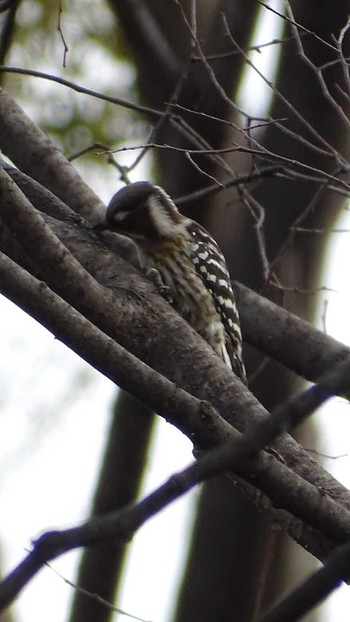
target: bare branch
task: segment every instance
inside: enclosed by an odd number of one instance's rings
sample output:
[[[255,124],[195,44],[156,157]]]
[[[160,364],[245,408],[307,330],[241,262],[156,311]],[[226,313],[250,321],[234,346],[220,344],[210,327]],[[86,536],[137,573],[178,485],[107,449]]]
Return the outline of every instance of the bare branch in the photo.
[[[173,403],[172,410],[179,408],[177,425],[181,426],[180,421],[186,412],[186,419],[190,413],[193,423],[201,418],[200,412],[203,407],[206,417],[213,417],[212,421],[221,419],[210,405],[202,403],[147,366],[111,339],[56,294],[44,283],[34,278],[0,252],[0,289],[2,293],[32,316],[86,361],[123,389],[132,393],[142,401],[148,404],[154,411],[167,413],[169,402]],[[224,440],[227,433],[230,433],[231,427],[222,420],[223,426],[217,440]],[[197,435],[194,429],[186,431],[194,440]],[[169,412],[166,419],[173,421]]]
[[[0,585],[0,611],[8,606],[20,591],[45,563],[65,552],[77,547],[99,543],[111,539],[118,542],[124,542],[154,514],[199,483],[230,468],[237,468],[240,473],[242,461],[248,461],[249,466],[256,461],[255,454],[268,439],[272,439],[280,430],[280,424],[286,422],[294,412],[295,404],[286,403],[283,414],[281,409],[266,421],[258,423],[242,437],[237,436],[223,447],[213,450],[179,474],[173,476],[164,484],[139,503],[129,508],[90,520],[81,526],[62,531],[48,532],[35,541],[33,550],[24,560]],[[318,514],[313,506],[311,516],[331,533],[333,522],[344,524],[348,532],[348,513],[336,508],[334,502],[329,500],[320,505],[317,490],[314,500],[319,508]],[[312,493],[304,483],[298,488],[298,499],[304,509],[310,508]],[[325,505],[327,510],[327,526],[320,520],[325,510]],[[331,511],[333,506],[336,513],[336,522]]]
[[[308,323],[285,310],[239,283],[234,283],[242,325],[243,337],[249,343],[266,354],[270,356],[309,381],[316,382],[322,374],[334,368],[334,366],[350,357],[350,349],[326,334],[313,327]]]
[[[294,18],[290,3],[286,1],[287,11],[289,15],[299,52],[305,64],[309,67],[316,77],[320,85],[324,97],[330,104],[345,125],[348,130],[349,128],[349,120],[347,115],[331,94],[321,72],[308,57],[305,53],[299,34],[298,29],[294,22]],[[343,161],[342,160],[339,155],[339,162]]]
[[[11,73],[29,76],[53,82],[67,87],[76,92],[88,95],[92,97],[118,105],[122,107],[142,113],[153,119],[160,118],[163,114],[163,112],[158,110],[122,99],[117,97],[113,97],[87,88],[65,79],[59,76],[55,76],[48,73],[26,68],[11,66],[0,66],[0,73]]]
[[[303,115],[298,112],[288,99],[285,98],[283,94],[279,91],[271,81],[267,79],[264,75],[249,58],[245,52],[240,47],[233,37],[230,31],[224,15],[223,16],[223,21],[227,34],[231,39],[232,43],[241,53],[247,63],[272,90],[274,93],[292,113],[299,121],[317,140],[328,152],[332,154],[336,161],[342,166],[345,162],[341,155],[331,144],[327,142],[325,138],[319,134],[311,124],[307,121]]]
[[[151,286],[133,276],[131,266],[126,280],[121,280],[121,275],[115,266],[118,262],[118,258],[106,260],[111,272],[90,263],[90,268],[119,293],[117,298],[103,288],[95,288],[81,270],[50,238],[46,261],[56,260],[54,283],[60,275],[62,266],[66,268],[65,279],[69,284],[68,288],[61,287],[62,293],[76,304],[87,317],[130,349],[135,350],[141,359],[182,386],[187,387],[201,400],[208,400],[233,422],[237,423],[241,429],[264,416],[266,412],[211,350],[164,301],[153,295]],[[350,508],[350,502],[347,491],[331,478],[290,439],[284,436],[277,446],[278,454],[283,455],[286,464],[280,464],[270,456],[264,468],[256,470],[257,463],[250,461],[244,468],[244,475],[275,499],[276,507],[285,507],[302,517],[307,512],[307,520],[312,522],[312,508],[317,507],[317,522],[323,515],[319,510],[319,488],[337,498],[337,503]],[[163,407],[160,411],[183,430],[202,448],[209,447],[235,433],[227,424],[217,426],[208,412],[203,418],[203,402],[201,402],[202,415],[198,416],[198,411],[188,419],[189,410],[179,409],[173,419],[174,395],[166,392],[164,383],[153,390],[153,396],[162,391]],[[283,524],[284,528],[310,549],[323,556],[326,544],[313,533],[311,543],[309,527],[301,529],[273,510],[271,504],[243,485],[244,489],[267,514]],[[19,238],[23,235],[30,240],[31,225],[25,218],[28,209],[22,205],[23,198],[9,185],[11,199],[9,209]],[[289,462],[301,477],[311,483],[306,485],[305,498],[300,495],[301,483],[299,479],[294,480],[287,466]],[[84,251],[93,249],[93,237],[83,243]],[[311,494],[315,494],[315,506],[306,505],[306,499]],[[64,230],[66,245],[71,244],[66,224]],[[6,193],[3,193],[2,205],[7,209]],[[12,296],[21,291],[17,285],[13,289]],[[103,255],[99,246],[97,256],[100,262]],[[137,381],[133,393],[140,395]],[[32,249],[34,258],[38,261],[40,256]],[[42,224],[37,221],[36,227],[42,230]],[[202,381],[204,374],[207,380],[204,386]],[[57,253],[62,253],[61,264]],[[171,327],[168,331],[164,330],[165,325]],[[146,330],[148,340],[143,339]],[[79,295],[74,295],[75,287]],[[80,258],[86,262],[82,253]],[[42,295],[39,299],[42,305]]]
[[[59,4],[57,22],[57,29],[59,33],[63,46],[63,58],[62,65],[65,69],[66,65],[66,60],[69,49],[64,36],[62,25],[62,15],[63,11],[62,4],[61,0],[60,0]]]
[[[258,3],[266,9],[275,14],[286,22],[291,24],[291,25],[295,26],[302,31],[302,33],[310,35],[321,43],[325,46],[335,51],[337,49],[327,41],[318,35],[301,24],[297,22],[292,18],[287,16],[268,5],[262,0],[257,0]]]
[[[258,170],[254,170],[245,175],[238,175],[231,179],[222,182],[221,181],[219,187],[217,183],[203,188],[184,196],[179,197],[174,199],[177,205],[184,205],[192,201],[205,198],[217,193],[221,189],[226,189],[250,182],[258,181],[266,177],[272,177],[283,171],[283,167],[276,165],[272,165]]]
[[[340,32],[338,40],[336,40],[336,45],[339,53],[339,57],[343,72],[345,83],[347,87],[347,97],[350,97],[350,74],[349,65],[343,54],[343,44],[345,35],[349,32],[350,24],[350,17],[347,22]]]
[[[322,195],[329,185],[329,179],[318,184],[315,192],[308,204],[295,220],[290,227],[289,234],[270,265],[270,275],[268,275],[266,280],[267,284],[270,280],[270,276],[273,272],[273,269],[278,263],[283,256],[287,249],[291,247],[296,236],[299,227],[315,209],[320,200]]]
[[[337,186],[343,188],[350,193],[350,184],[323,170],[306,164],[300,161],[288,158],[268,150],[262,147],[257,149],[243,146],[233,143],[233,146],[225,147],[217,149],[209,148],[192,149],[188,148],[182,148],[167,144],[147,143],[149,144],[124,147],[111,150],[111,153],[116,153],[136,150],[144,148],[152,148],[173,151],[186,154],[203,156],[208,155],[215,155],[228,154],[236,152],[240,152],[263,157],[268,161],[278,162],[283,166],[300,169],[306,173],[315,175],[320,180],[328,180]],[[344,171],[348,166],[343,163],[339,168]]]
[[[25,113],[9,96],[4,90],[0,89],[0,146],[3,152],[20,168],[39,181],[43,181],[52,191],[75,210],[88,218],[92,218],[103,214],[105,209],[101,201],[82,179],[77,171],[66,159],[58,148],[30,119]]]
[[[0,279],[2,292],[32,315],[80,355],[108,377],[115,381],[160,412],[170,421],[174,423],[200,446],[207,447],[213,443],[221,443],[230,438],[237,444],[241,435],[220,419],[212,408],[176,387],[141,363],[113,342],[49,290],[46,285],[30,276],[8,259],[1,257]],[[222,454],[214,454],[212,458],[201,461],[203,472],[200,478],[225,470],[234,464],[238,472],[254,484],[263,483],[265,478],[258,475],[256,471],[269,472],[272,477],[271,485],[267,484],[266,491],[273,496],[277,495],[280,505],[282,501],[290,508],[294,507],[296,490],[298,493],[297,512],[309,516],[315,503],[319,504],[317,489],[298,478],[295,481],[297,487],[294,492],[292,475],[288,468],[262,453],[257,459],[240,462],[240,454],[239,446],[235,444],[235,462],[232,463],[231,450]],[[285,517],[281,517],[285,528],[293,534],[296,523],[285,525]],[[273,517],[275,511],[265,500],[263,508]],[[299,541],[303,542],[303,529],[297,532]],[[243,486],[247,494],[253,494],[248,487]],[[275,518],[280,521],[278,511]],[[191,486],[198,480],[191,480]],[[322,512],[317,515],[321,521]],[[312,507],[306,500],[310,502],[313,497]],[[305,496],[300,492],[305,489]],[[307,539],[309,548],[311,542]],[[249,444],[247,451],[251,451]],[[256,492],[254,498],[257,503]],[[326,512],[327,502],[324,506]]]
[[[296,622],[315,606],[320,603],[333,591],[339,587],[342,581],[349,581],[350,553],[350,545],[347,543],[332,552],[326,561],[324,566],[305,581],[265,615],[261,618],[260,622],[279,622],[282,620],[285,622]]]

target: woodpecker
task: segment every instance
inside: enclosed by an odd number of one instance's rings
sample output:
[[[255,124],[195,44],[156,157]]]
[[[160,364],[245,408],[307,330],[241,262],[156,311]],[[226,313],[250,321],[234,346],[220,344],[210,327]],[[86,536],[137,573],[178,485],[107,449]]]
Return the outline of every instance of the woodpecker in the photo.
[[[245,368],[242,358],[242,338],[239,318],[226,261],[217,244],[209,233],[196,222],[180,214],[174,202],[162,188],[145,181],[141,181],[123,187],[112,198],[106,211],[105,222],[96,227],[116,232],[132,239],[140,250],[147,271],[156,271],[168,291],[174,308],[203,338],[244,383],[246,380]]]

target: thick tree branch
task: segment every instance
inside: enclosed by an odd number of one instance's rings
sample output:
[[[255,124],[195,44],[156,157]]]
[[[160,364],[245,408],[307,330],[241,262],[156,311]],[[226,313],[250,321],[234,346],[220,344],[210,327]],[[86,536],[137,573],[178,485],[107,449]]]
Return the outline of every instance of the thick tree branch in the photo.
[[[245,341],[309,381],[316,382],[320,375],[330,370],[340,362],[350,357],[350,348],[317,329],[303,320],[241,284],[237,282],[233,284],[236,293],[241,320],[243,336]]]
[[[349,581],[350,555],[350,545],[347,543],[335,550],[326,561],[324,567],[319,570],[306,580],[266,614],[262,617],[260,622],[295,622],[303,617],[311,609],[322,602],[330,593],[341,585],[342,581]]]
[[[111,293],[98,286],[91,283],[75,260],[70,261],[69,256],[57,246],[57,239],[52,247],[52,234],[47,237],[50,241],[46,263],[49,267],[49,261],[59,261],[63,257],[64,270],[68,269],[70,278],[65,277],[70,286],[70,292],[64,287],[64,293],[74,299],[76,304],[84,309],[84,313],[93,317],[95,322],[120,342],[127,344],[131,350],[137,351],[141,358],[147,359],[159,367],[159,359],[167,361],[164,351],[170,347],[174,355],[168,357],[177,362],[175,375],[173,370],[169,373],[174,375],[176,382],[194,389],[194,394],[207,393],[213,403],[223,410],[225,416],[236,422],[242,428],[243,419],[252,422],[264,416],[264,410],[234,377],[221,362],[190,328],[162,301],[154,297],[154,306],[152,302],[152,289],[140,279],[142,285],[136,298],[128,300],[130,289],[133,285],[128,276],[128,292],[126,297],[126,284],[117,286],[118,298],[114,298]],[[168,394],[165,389],[167,381],[163,377],[151,391],[151,399],[138,388],[141,379],[134,376],[135,384],[132,390],[139,398],[148,402],[150,406],[164,414],[190,436],[199,447],[205,448],[222,441],[228,435],[233,433],[229,426],[216,425],[210,415],[209,420],[206,413],[203,421],[203,404],[200,410],[196,409],[188,420],[189,402],[186,408],[173,393]],[[323,488],[339,498],[350,508],[350,504],[346,490],[328,476],[292,441],[285,438],[279,448],[303,477],[316,484],[317,509],[319,505],[318,487],[322,481]],[[291,477],[288,468],[285,481],[280,471],[285,467],[270,456],[271,469],[264,467],[252,473],[253,481],[274,498],[278,490],[276,504],[291,508],[288,501],[289,493],[296,504],[301,498],[300,492],[292,492]],[[12,195],[11,214],[10,219],[20,238],[25,232],[30,240],[30,224],[25,215],[33,216],[29,207],[22,204],[24,197],[10,185],[10,195]],[[152,329],[152,321],[157,319],[156,306],[164,307],[164,313],[168,315],[168,323],[162,315]],[[130,381],[130,373],[123,371],[121,386],[130,390],[130,385],[122,384],[125,380]],[[142,376],[146,373],[148,391],[152,377],[147,375],[145,368],[141,366]],[[53,281],[57,281],[62,266],[58,265]],[[141,297],[141,309],[137,312],[134,303]],[[263,501],[264,508],[269,514],[273,513],[270,506]],[[43,295],[35,297],[42,309]],[[20,291],[18,284],[12,289],[12,296]],[[36,261],[40,257],[33,247],[32,249]],[[184,343],[188,344],[190,356],[185,352]],[[14,197],[20,206],[17,213],[14,201]],[[168,324],[172,329],[161,335]],[[87,337],[80,338],[80,343],[87,343]],[[179,337],[180,343],[176,346],[174,336]],[[44,240],[41,240],[41,254],[45,246]],[[98,359],[102,364],[107,352]],[[144,336],[146,325],[148,338],[145,342]],[[304,512],[305,500],[304,498],[300,510]],[[159,347],[164,356],[156,355]],[[67,311],[61,314],[61,319],[67,317]],[[122,351],[122,362],[128,354]],[[203,387],[203,374],[208,380]],[[176,411],[176,417],[171,415],[174,406]],[[42,223],[38,221],[36,227],[42,228]],[[74,295],[75,288],[77,288],[79,296]],[[322,553],[323,544],[319,550],[321,557]],[[111,267],[115,278],[115,267]],[[182,355],[176,356],[181,348]],[[6,201],[4,197],[3,204],[6,209]],[[106,318],[110,314],[114,320]],[[168,374],[170,365],[166,365]],[[144,297],[148,290],[148,298]],[[107,295],[106,302],[102,299]],[[135,322],[137,315],[136,328],[135,334]],[[79,276],[74,278],[74,272]],[[198,344],[204,347],[198,349]],[[114,378],[120,383],[120,378]],[[93,308],[89,308],[93,301]],[[200,378],[195,379],[198,373]],[[250,462],[249,469],[253,466]],[[214,378],[214,384],[210,383]],[[221,396],[225,396],[224,402]]]
[[[201,402],[149,368],[111,340],[50,290],[46,285],[32,277],[4,256],[1,256],[0,269],[1,292],[39,321],[85,360],[123,388],[130,391],[180,429],[200,448],[206,448],[221,444],[229,439],[239,439],[241,435],[227,423],[221,419],[209,404]],[[328,522],[327,501],[335,511],[336,504],[330,499],[323,502],[324,514],[319,511],[319,493],[318,489],[296,477],[294,481],[291,471],[273,457],[262,452],[258,457],[239,463],[239,451],[237,451],[235,466],[238,474],[254,485],[260,486],[277,504],[308,518],[316,515],[317,526],[318,530],[321,523],[327,523],[327,536],[329,527]],[[240,487],[273,518],[284,528],[312,549],[306,530],[304,535],[301,524],[296,531],[296,523],[292,524],[273,510],[268,500],[260,500],[250,487],[240,483]],[[231,457],[230,453],[219,462],[214,454],[214,461],[210,469],[212,473],[225,470],[230,463]],[[318,555],[323,556],[324,543],[318,550]],[[334,525],[339,527],[336,517]],[[340,510],[339,518],[344,510]],[[251,451],[250,445],[246,451]]]
[[[233,282],[240,314],[244,340],[248,343],[301,376],[312,382],[316,382],[322,374],[330,370],[336,365],[350,356],[350,348],[314,327],[305,321],[238,282]],[[45,214],[62,221],[71,222],[86,228],[86,222],[43,186],[15,168],[3,162],[3,167],[34,206]],[[79,236],[82,231],[77,230],[77,236],[75,243],[72,235],[67,243],[72,253],[80,256],[80,261],[87,261],[86,257],[81,260],[81,254],[88,248],[92,241],[83,237],[79,244]],[[124,239],[109,236],[105,241],[108,245],[113,240],[112,246],[120,255],[129,257],[132,249],[124,247]],[[64,242],[69,233],[63,224],[50,220],[51,227]],[[103,253],[106,253],[102,269],[107,269],[108,265],[118,260],[114,253],[110,255],[104,247]],[[10,234],[2,230],[2,249],[5,244],[8,249],[15,243],[13,237],[6,239]],[[109,287],[118,286],[118,280],[110,274]],[[18,250],[15,260],[19,263],[26,263],[26,258],[21,262],[19,254],[20,248],[17,242]],[[94,235],[95,245],[97,241]]]
[[[198,397],[211,402],[225,418],[232,422],[238,429],[243,430],[255,420],[265,416],[264,409],[230,372],[218,358],[164,301],[154,295],[152,286],[127,265],[101,246],[96,246],[96,237],[93,233],[72,227],[68,224],[59,224],[66,244],[79,256],[80,260],[94,276],[117,293],[116,298],[92,282],[79,266],[78,275],[75,279],[76,294],[72,293],[72,276],[62,282],[65,269],[58,278],[60,267],[57,263],[57,255],[53,260],[55,269],[49,271],[49,279],[55,281],[60,294],[76,305],[83,314],[149,365]],[[286,437],[277,446],[286,463],[291,465],[302,477],[327,491],[347,507],[350,507],[347,490],[330,477],[293,441]],[[22,232],[27,244],[33,244],[25,221]],[[65,254],[66,265],[71,275],[77,266]],[[18,229],[22,220],[18,214],[13,225]],[[12,204],[11,209],[12,219],[15,212]],[[32,248],[33,257],[39,251]],[[53,253],[50,242],[48,252]],[[206,384],[201,380],[206,377]],[[48,266],[46,257],[44,265]],[[187,343],[188,349],[183,348]],[[98,303],[101,303],[101,312]]]
[[[38,181],[42,182],[73,209],[88,219],[97,220],[103,213],[104,207],[97,195],[87,186],[73,166],[65,158],[62,153],[44,133],[34,124],[24,112],[9,96],[4,90],[0,89],[0,146],[2,150],[19,168]]]
[[[66,304],[67,317],[72,313],[70,329],[72,342],[81,334],[72,332],[79,322],[85,326],[87,338],[83,345],[87,348],[86,354],[94,362],[95,351],[91,330],[99,328],[97,348],[103,343],[105,348],[104,357],[101,356],[101,366],[113,347],[109,335],[119,343],[109,362],[111,373],[123,371],[127,355],[135,355],[127,360],[135,375],[132,378],[133,391],[145,391],[144,382],[151,383],[151,388],[161,394],[157,398],[165,404],[161,414],[177,421],[177,414],[173,414],[173,400],[179,408],[178,396],[182,405],[195,408],[195,412],[179,412],[180,423],[186,433],[194,429],[193,439],[200,449],[213,446],[211,434],[220,444],[221,431],[224,438],[232,438],[233,445],[204,456],[198,465],[194,465],[197,482],[201,476],[206,477],[199,469],[212,460],[212,470],[206,471],[206,476],[230,466],[237,467],[233,470],[266,492],[276,507],[261,493],[235,475],[232,476],[258,507],[306,547],[324,559],[325,553],[349,536],[349,493],[330,477],[314,462],[286,434],[275,444],[278,451],[267,456],[264,451],[256,458],[253,454],[260,445],[272,439],[278,425],[282,430],[297,415],[299,419],[334,390],[347,390],[348,350],[284,315],[277,308],[266,307],[266,323],[257,329],[250,324],[243,328],[246,340],[309,379],[318,378],[329,370],[329,365],[337,366],[335,377],[322,378],[332,384],[308,390],[303,395],[283,404],[278,412],[266,422],[266,410],[224,369],[222,364],[191,330],[160,300],[150,284],[128,266],[111,254],[83,222],[66,217],[63,211],[57,219],[56,209],[60,212],[59,204],[41,221],[3,176],[7,196],[4,200],[9,230],[5,226],[0,244],[8,239],[19,240],[27,256],[24,263],[32,274],[37,274],[67,301],[80,311],[80,314],[46,286],[13,267],[18,279],[15,289],[13,272],[8,283],[10,294],[23,302],[22,284],[26,276],[31,287],[35,287],[36,297],[43,291],[55,297],[55,305],[43,314],[48,322],[56,322],[61,327],[57,304]],[[259,4],[238,2],[237,0],[219,0],[211,14],[212,19],[200,14],[199,3],[182,4],[187,16],[189,6],[193,9],[189,25],[193,41],[197,43],[200,62],[189,64],[189,72],[184,72],[176,88],[175,102],[179,95],[182,104],[221,117],[227,106],[231,105],[226,93],[233,94],[234,75],[238,76],[245,58],[243,54],[229,68],[230,58],[226,63],[222,53],[230,46],[229,40],[221,41],[218,23],[223,10],[225,15],[227,33],[231,31],[238,38],[237,50],[247,49],[248,32],[252,24],[247,18],[249,14],[254,15]],[[110,5],[123,7],[130,44],[139,53],[139,67],[143,68],[145,88],[142,90],[157,109],[170,99],[163,94],[167,91],[172,92],[178,74],[177,57],[180,58],[183,51],[187,59],[186,43],[190,37],[179,37],[178,26],[164,13],[163,2],[151,0],[149,4],[150,14],[143,14],[140,22],[139,6],[142,2],[131,0],[126,3],[111,0]],[[294,215],[295,209],[303,211],[303,201],[295,201],[290,209],[288,201],[282,198],[284,209],[280,210],[280,200],[274,213],[274,202],[278,193],[278,180],[273,180],[273,192],[269,190],[266,201],[260,204],[249,196],[244,186],[238,186],[238,193],[253,218],[260,256],[251,281],[241,274],[242,279],[259,288],[255,275],[259,273],[262,261],[263,275],[268,281],[270,274],[270,258],[274,256],[274,246],[284,248],[282,238],[289,225],[289,209]],[[200,162],[198,153],[194,157],[195,168],[181,166],[181,159],[193,161],[186,148],[183,153],[163,151],[161,174],[166,188],[173,194],[185,194],[200,186],[203,173],[215,181],[218,162],[223,165],[224,151],[221,158],[216,150],[203,156],[206,167]],[[163,131],[158,143],[170,143],[172,149],[195,144],[199,148],[223,147],[227,128],[204,117],[194,121],[198,135],[180,119],[174,119],[167,106],[164,113],[164,122],[159,124]],[[80,191],[84,189],[75,184],[75,173],[70,180],[60,161],[51,168],[43,169],[41,181],[49,185],[55,165],[62,173],[56,187],[52,186],[57,195],[62,192],[62,183],[65,185],[63,199],[93,222],[94,214],[102,214],[103,206],[90,194],[90,207]],[[299,116],[310,119],[315,129],[313,134],[323,146],[327,145],[331,163],[342,150],[338,144],[333,149],[333,140],[339,139],[331,121],[332,138],[323,137],[323,123],[319,125],[320,115],[311,115],[303,106],[305,113]],[[285,153],[285,145],[270,147],[268,151],[249,139],[254,132],[244,131],[242,140],[248,139],[249,149],[238,140],[238,149],[247,152],[254,159],[276,158],[275,153]],[[264,403],[272,403],[279,394],[282,400],[283,388],[277,373],[265,383],[265,391],[259,393],[258,382],[254,386]],[[247,274],[254,261],[249,252],[241,251],[230,234],[231,249],[236,249],[240,264],[236,263],[232,254],[232,263]],[[230,219],[231,233],[239,231],[238,237],[248,250],[249,236],[243,226],[236,227],[236,219]],[[235,530],[220,502],[213,505],[213,514],[225,518],[228,527],[224,540],[228,541],[229,529]],[[247,445],[247,437],[243,445],[245,453],[241,454],[242,440],[237,431],[228,427],[217,414],[220,413],[241,431],[245,430],[251,443]],[[18,569],[23,579],[28,571],[31,575],[37,571],[37,560],[29,555],[28,565]],[[114,293],[107,293],[95,284],[77,262],[72,261],[67,247],[90,274]],[[305,156],[288,151],[288,167],[301,166]],[[206,553],[212,548],[215,552],[209,564],[197,564],[213,569],[212,561],[217,557],[223,569],[226,566],[215,547],[208,547],[205,541],[202,548]],[[129,523],[124,513],[119,527],[123,542],[130,532],[131,518]],[[315,178],[318,171],[323,172],[323,164],[308,162],[308,169],[303,164],[303,176],[308,170]],[[203,602],[203,581],[196,593],[194,582],[187,581],[195,600]],[[312,143],[302,136],[293,138],[303,148],[308,145],[321,155],[322,149],[312,147]],[[185,387],[187,391],[193,393],[197,402],[193,402],[174,390],[177,386]],[[293,127],[293,120],[298,118],[298,103],[288,108],[292,118],[285,121]],[[261,593],[265,588],[267,556],[261,555],[265,567],[262,580],[257,580]],[[24,156],[21,166],[31,173],[31,155],[29,151]],[[16,219],[12,217],[6,201],[8,198],[21,208],[18,212],[15,207]],[[182,127],[187,139],[192,136],[188,144],[178,143],[179,127]],[[22,146],[26,137],[32,140],[24,125],[24,133],[16,137],[16,143]],[[298,336],[299,358],[295,348],[288,354],[295,333]],[[190,476],[185,483],[179,473],[178,492],[190,485]],[[37,544],[45,557],[45,546],[50,547],[50,535],[45,545],[45,538]],[[46,222],[66,247],[64,249],[44,225]],[[331,180],[340,187],[333,169],[328,171],[328,182]],[[33,236],[42,243],[42,250],[36,248],[29,239]],[[304,101],[308,101],[308,84],[301,91]],[[157,50],[161,57],[151,63],[151,75],[149,61]],[[256,305],[257,316],[260,319],[258,299],[254,299],[249,307]],[[163,383],[163,375],[171,379],[176,385]],[[280,322],[276,331],[272,317],[275,314]],[[42,150],[38,141],[35,156],[40,156]],[[255,439],[253,421],[260,431]],[[15,251],[21,263],[21,246]],[[170,500],[174,494],[174,486],[168,490]],[[303,127],[307,131],[314,129],[305,122]],[[232,606],[230,600],[227,611],[240,609]],[[286,158],[278,156],[278,162],[287,163]],[[14,253],[9,244],[5,249],[11,255]],[[260,137],[268,145],[269,135]],[[23,301],[35,306],[37,300]],[[303,348],[304,340],[307,340],[307,352]],[[159,68],[164,78],[159,82]],[[17,144],[8,148],[16,152]],[[74,536],[78,538],[82,535],[76,530]],[[228,462],[234,449],[233,462]],[[254,590],[249,588],[246,593],[254,594]],[[222,603],[226,598],[219,591]],[[323,63],[317,63],[323,73]],[[321,363],[316,354],[322,353]],[[343,375],[339,375],[338,361]],[[249,618],[238,613],[238,618]],[[194,616],[188,615],[189,620],[194,621]],[[344,182],[341,191],[346,193]],[[2,139],[0,118],[0,143]],[[184,620],[186,616],[179,615],[179,619]],[[239,18],[243,18],[244,24],[239,23]],[[317,28],[310,28],[311,35]],[[288,72],[280,72],[290,78]],[[176,127],[176,135],[170,133]],[[244,322],[244,310],[240,311]],[[208,610],[206,600],[203,609]],[[278,230],[280,221],[282,234]],[[148,77],[153,74],[155,81]],[[259,546],[251,547],[259,551]],[[238,564],[238,574],[242,564]],[[222,460],[219,467],[219,454]],[[154,376],[152,368],[157,370]],[[176,0],[171,5],[179,4]],[[1,101],[0,101],[0,117],[1,117]]]
[[[294,372],[312,382],[316,382],[319,376],[350,356],[350,348],[317,329],[303,320],[241,284],[235,281],[234,286],[240,314],[244,340],[248,343],[281,363]],[[74,223],[85,227],[86,223],[48,190],[17,169],[3,163],[4,168],[35,207],[45,213],[57,219]],[[130,255],[131,250],[120,246],[119,237],[114,246],[123,255]],[[13,238],[8,242],[7,247],[13,246],[15,242]],[[7,234],[2,230],[4,245]],[[78,251],[71,246],[73,254]],[[106,258],[106,265],[112,260]]]
[[[269,435],[270,440],[279,431],[278,418],[287,421],[291,408],[287,403],[281,417],[273,417],[262,423],[257,424],[242,437],[233,433],[232,439],[223,446],[209,452],[197,462],[173,477],[137,505],[93,519],[81,526],[62,531],[50,532],[42,535],[34,544],[34,549],[20,565],[5,579],[0,587],[0,610],[6,607],[17,595],[22,588],[46,562],[73,548],[100,543],[111,539],[120,543],[127,541],[134,532],[147,520],[167,504],[186,492],[195,485],[204,480],[232,468],[239,472],[246,463],[249,472],[257,459],[256,454],[265,441],[264,431],[270,428]],[[312,517],[319,517],[326,508],[327,515],[327,529],[331,530],[335,518],[338,524],[343,522],[345,532],[349,533],[349,512],[340,512],[333,501],[329,500],[320,506],[318,492],[315,498],[316,508],[311,507],[307,487],[304,481],[298,491],[298,498],[301,503],[306,502],[306,506],[312,513]],[[342,556],[342,569],[347,558]],[[273,421],[274,429],[268,424]],[[293,499],[293,509],[297,500]],[[280,619],[273,616],[271,620]],[[293,616],[287,620],[295,620]],[[321,519],[320,524],[325,527]],[[334,568],[332,576],[334,582]],[[339,568],[336,569],[339,577]],[[336,512],[334,516],[332,509]]]

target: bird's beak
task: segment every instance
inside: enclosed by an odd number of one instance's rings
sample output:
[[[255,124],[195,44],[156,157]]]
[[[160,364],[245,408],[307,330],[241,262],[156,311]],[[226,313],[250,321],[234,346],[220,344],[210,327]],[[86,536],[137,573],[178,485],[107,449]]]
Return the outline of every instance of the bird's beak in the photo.
[[[109,228],[106,223],[105,221],[101,221],[101,222],[94,225],[93,228],[96,231],[103,231],[108,229]]]

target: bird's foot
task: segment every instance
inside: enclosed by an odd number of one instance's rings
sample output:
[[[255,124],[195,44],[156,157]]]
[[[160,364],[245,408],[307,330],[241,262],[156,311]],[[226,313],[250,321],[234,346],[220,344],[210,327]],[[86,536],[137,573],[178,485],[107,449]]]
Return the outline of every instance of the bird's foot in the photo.
[[[170,293],[170,289],[164,282],[158,270],[154,268],[152,268],[147,271],[146,275],[149,280],[154,284],[158,291],[161,296],[170,304],[172,305],[173,299]]]

